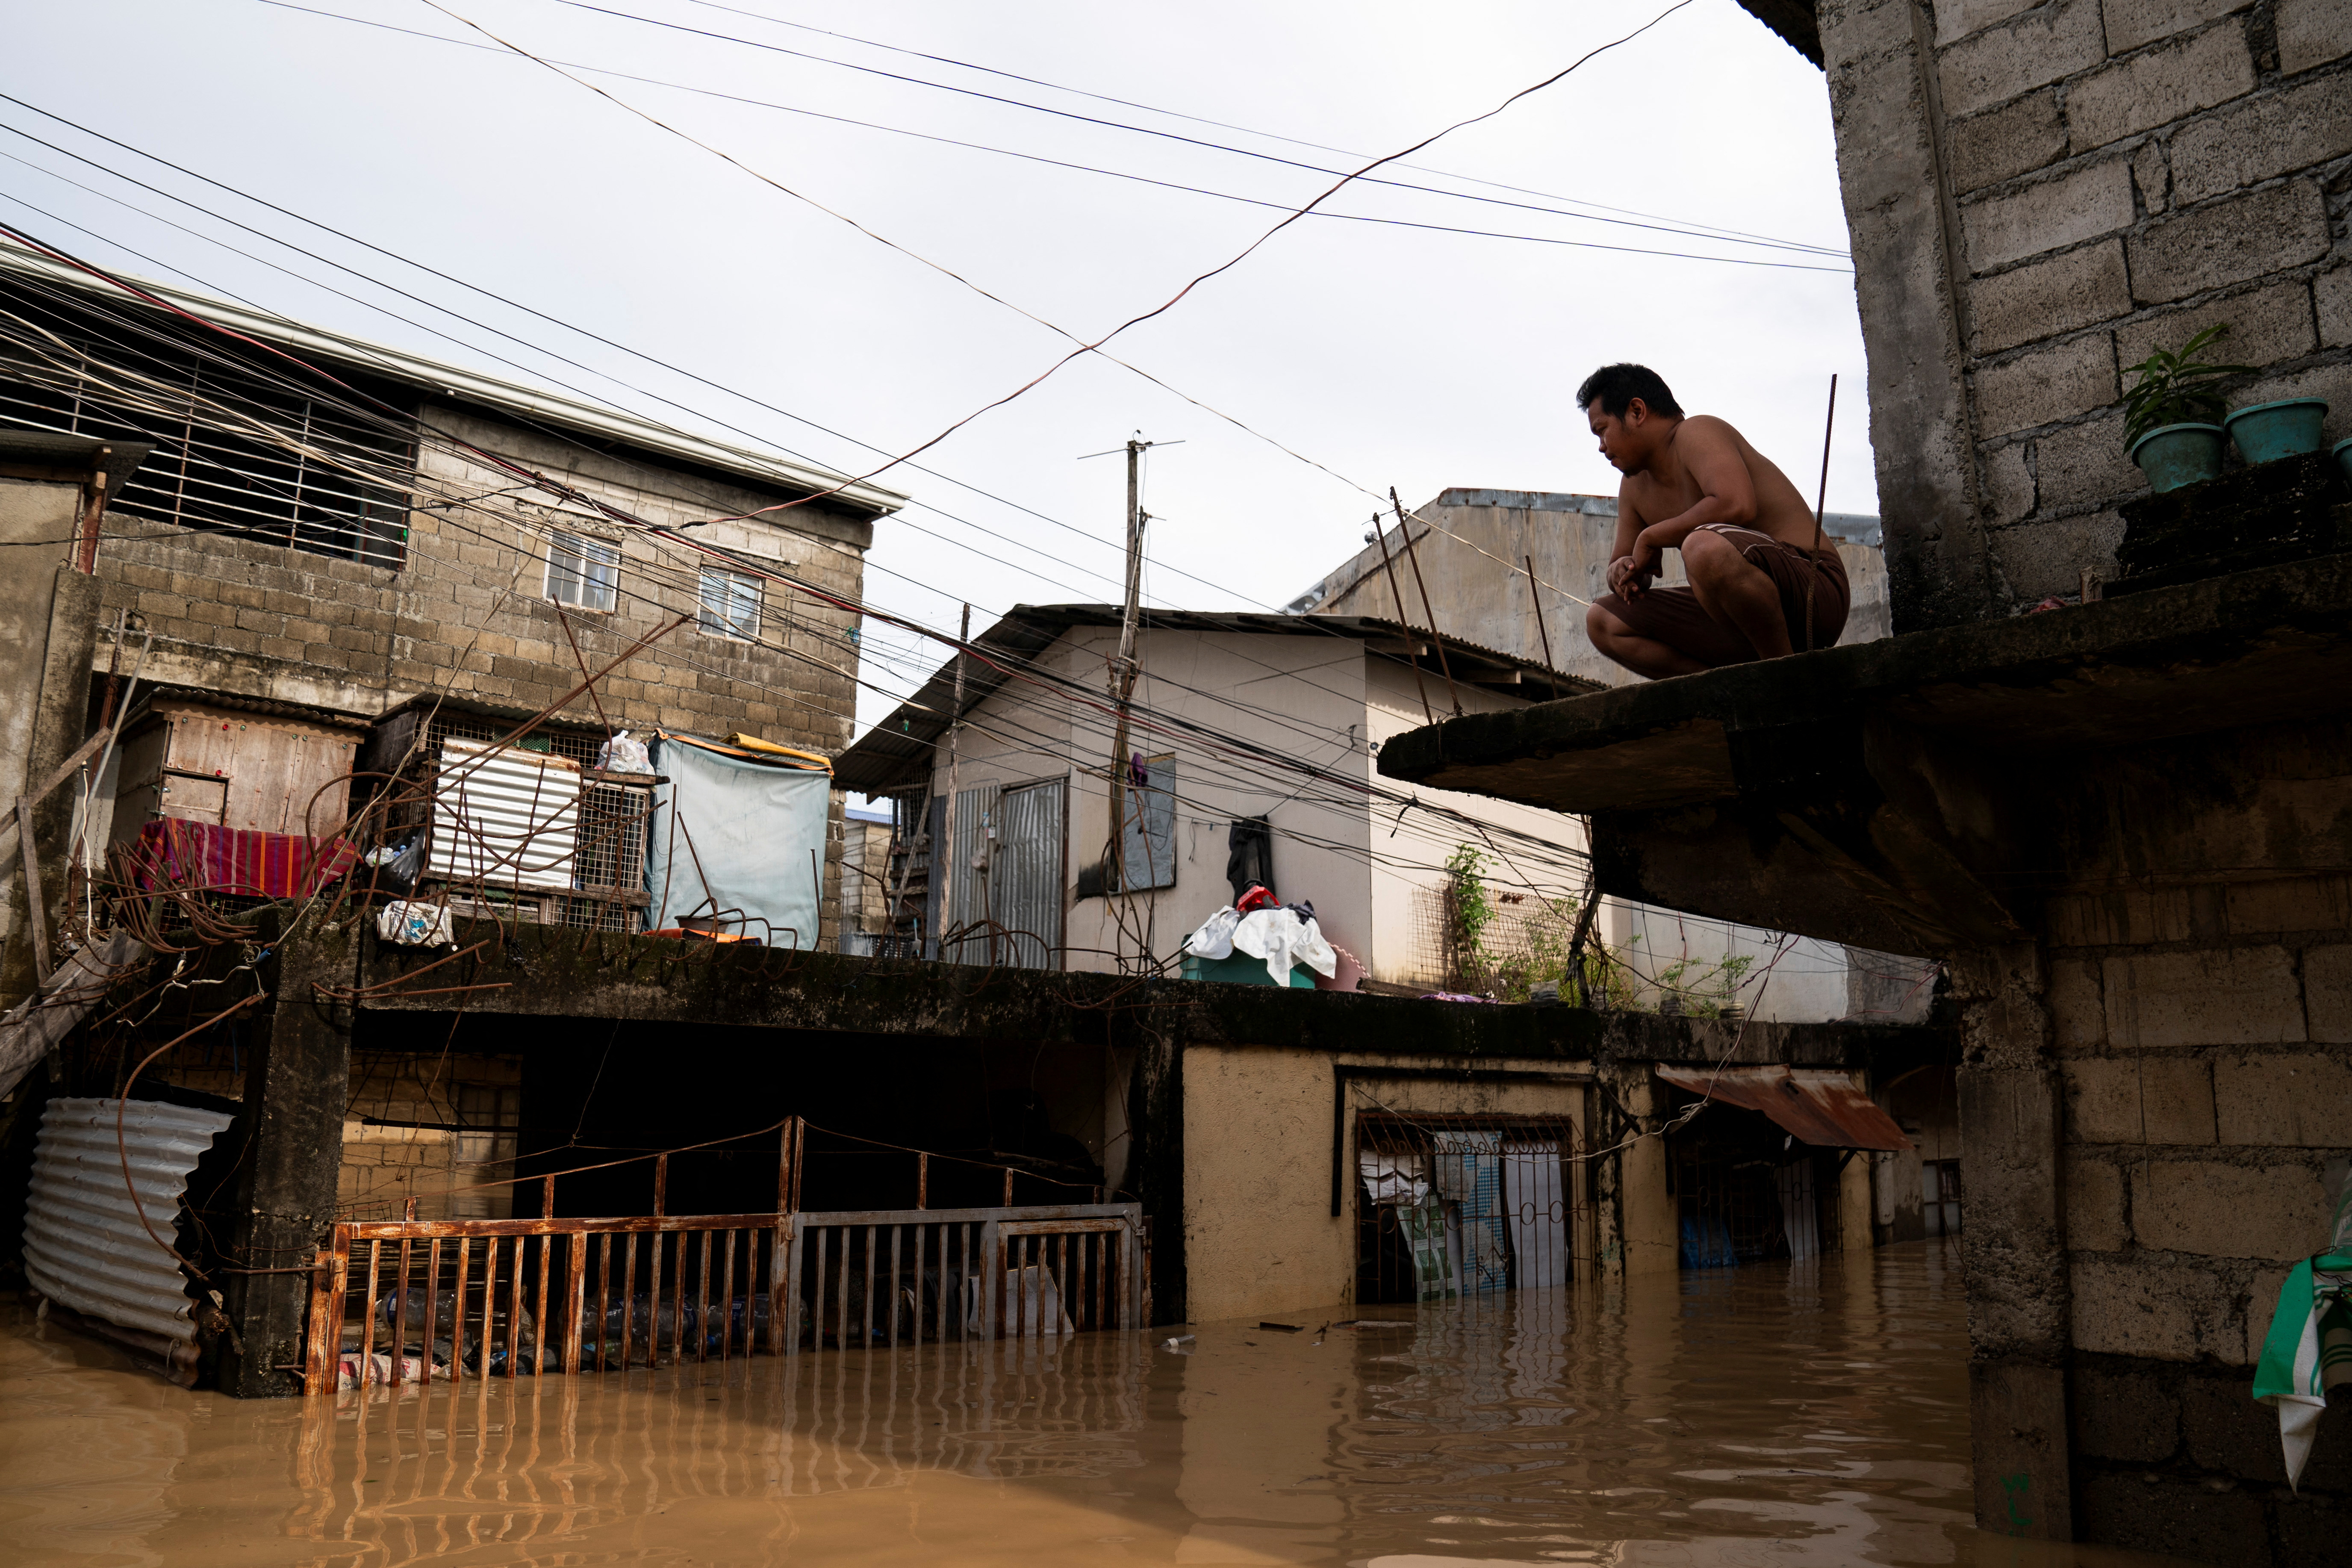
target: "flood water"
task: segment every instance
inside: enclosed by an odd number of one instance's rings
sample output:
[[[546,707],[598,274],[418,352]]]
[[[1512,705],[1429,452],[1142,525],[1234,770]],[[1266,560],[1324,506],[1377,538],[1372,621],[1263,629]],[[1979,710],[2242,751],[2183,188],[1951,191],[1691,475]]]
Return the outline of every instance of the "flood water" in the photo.
[[[243,1402],[179,1391],[100,1345],[8,1307],[0,1321],[0,1545],[9,1564],[276,1568],[280,1564],[1307,1564],[1619,1563],[1648,1568],[1851,1563],[2117,1568],[2167,1559],[2000,1541],[1969,1529],[1964,1314],[1953,1243],[1929,1241],[1860,1256],[1639,1280],[1622,1293],[1530,1292],[1477,1302],[1295,1316],[1297,1335],[1240,1324],[1195,1325],[1188,1354],[1161,1348],[1171,1330],[1078,1336],[1057,1347],[982,1345],[818,1353],[595,1376],[482,1380],[303,1401]],[[1320,1329],[1325,1318],[1393,1318],[1394,1326]]]

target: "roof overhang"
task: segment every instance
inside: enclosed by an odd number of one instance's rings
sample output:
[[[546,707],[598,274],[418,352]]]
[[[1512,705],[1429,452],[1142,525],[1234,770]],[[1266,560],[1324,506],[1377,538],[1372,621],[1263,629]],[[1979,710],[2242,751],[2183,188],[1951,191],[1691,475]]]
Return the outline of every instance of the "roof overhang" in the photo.
[[[467,405],[560,427],[722,473],[758,487],[811,493],[841,488],[828,501],[878,516],[895,512],[911,499],[904,494],[779,454],[739,447],[605,405],[499,379],[367,340],[302,324],[211,294],[127,273],[117,274],[139,289],[208,321],[308,357],[320,358]],[[104,297],[113,290],[89,275],[0,239],[0,273],[35,278],[90,296]],[[116,302],[136,306],[131,296],[121,295]]]
[[[1653,1068],[1661,1079],[1709,1100],[1762,1112],[1799,1140],[1818,1147],[1899,1152],[1914,1147],[1898,1125],[1855,1085],[1848,1074],[1833,1070],[1771,1066],[1696,1068],[1659,1066]]]

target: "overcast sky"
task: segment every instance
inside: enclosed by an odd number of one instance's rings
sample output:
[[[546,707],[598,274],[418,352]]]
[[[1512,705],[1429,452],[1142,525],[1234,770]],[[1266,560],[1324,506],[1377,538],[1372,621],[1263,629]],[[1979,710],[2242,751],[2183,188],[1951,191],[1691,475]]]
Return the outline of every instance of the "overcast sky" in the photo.
[[[0,82],[16,98],[718,382],[740,397],[687,381],[1,103],[8,124],[589,364],[593,376],[421,308],[11,134],[1,147],[0,216],[100,261],[239,295],[285,313],[509,377],[560,381],[638,411],[861,473],[879,460],[848,438],[902,452],[1042,372],[1068,347],[1055,333],[849,226],[845,217],[1069,332],[1095,337],[1239,252],[1282,215],[1323,189],[1346,154],[1386,154],[1504,100],[1667,5],[1105,4],[595,0],[609,9],[751,41],[730,43],[551,0],[324,0],[316,8],[484,46],[461,16],[543,57],[706,90],[588,74],[585,79],[738,160],[739,169],[530,60],[251,0],[80,0],[14,8]],[[1115,600],[1124,473],[1116,458],[1078,460],[1139,432],[1171,446],[1149,464],[1150,599],[1198,609],[1276,607],[1360,547],[1375,491],[1419,503],[1450,485],[1614,493],[1571,399],[1595,364],[1635,357],[1662,371],[1687,408],[1727,416],[1811,490],[1828,375],[1843,377],[1829,510],[1875,511],[1860,343],[1822,75],[1728,0],[1694,0],[1641,37],[1413,158],[1381,175],[1495,200],[1351,185],[1330,212],[1531,237],[1491,237],[1309,216],[1111,351],[1297,456],[1093,356],[969,426],[886,481],[922,503],[878,527],[866,584],[875,605],[949,628],[968,596],[978,626],[1015,603]],[[1829,256],[1597,221],[1600,205],[1820,247]],[[414,326],[197,237],[208,234],[415,319]],[[1198,188],[1199,194],[907,136],[905,131]],[[1537,238],[1824,267],[1809,271],[1536,242]],[[59,174],[173,219],[192,235],[62,182]],[[913,651],[893,634],[868,637],[881,661]]]

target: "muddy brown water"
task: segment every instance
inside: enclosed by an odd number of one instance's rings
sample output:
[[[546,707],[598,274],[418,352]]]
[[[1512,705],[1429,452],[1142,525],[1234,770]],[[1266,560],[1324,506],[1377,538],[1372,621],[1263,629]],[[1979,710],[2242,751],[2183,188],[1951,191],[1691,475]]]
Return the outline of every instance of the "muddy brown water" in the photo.
[[[1062,1345],[947,1345],[732,1363],[258,1403],[184,1393],[99,1344],[10,1307],[0,1320],[0,1556],[11,1564],[221,1568],[334,1565],[853,1564],[1323,1564],[1616,1563],[1648,1568],[1852,1563],[2118,1568],[2168,1559],[2005,1541],[1970,1529],[1963,1307],[1952,1243],[1923,1243],[1869,1255],[1640,1280],[1622,1292],[1546,1291],[1436,1306],[1293,1315],[1303,1333],[1210,1323],[1180,1352],[1161,1348],[1169,1333],[1081,1335]],[[1326,1319],[1394,1319],[1392,1327],[1319,1329]]]

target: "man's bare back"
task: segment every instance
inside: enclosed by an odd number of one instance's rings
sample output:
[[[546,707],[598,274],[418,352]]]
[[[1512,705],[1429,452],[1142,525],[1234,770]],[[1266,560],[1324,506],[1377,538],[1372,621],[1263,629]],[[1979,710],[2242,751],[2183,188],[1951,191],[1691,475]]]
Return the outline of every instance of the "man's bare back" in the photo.
[[[1832,645],[1843,626],[1848,586],[1833,547],[1816,551],[1817,518],[1787,475],[1720,417],[1685,415],[1662,379],[1643,365],[1605,366],[1580,389],[1579,399],[1603,455],[1623,476],[1606,594],[1587,615],[1588,634],[1598,649],[1619,663],[1654,679]],[[1665,549],[1682,552],[1688,585],[1654,587]]]

